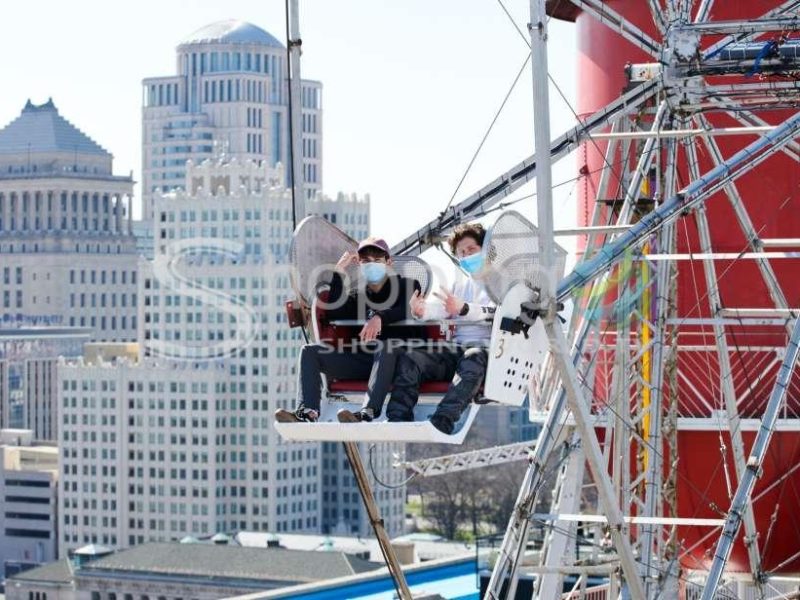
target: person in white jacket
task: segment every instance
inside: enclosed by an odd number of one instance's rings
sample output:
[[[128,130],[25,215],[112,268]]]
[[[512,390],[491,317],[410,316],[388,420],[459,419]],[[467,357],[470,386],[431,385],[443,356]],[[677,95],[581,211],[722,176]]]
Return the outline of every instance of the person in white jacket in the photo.
[[[483,244],[486,232],[481,224],[459,224],[448,239],[450,250],[458,258],[460,267],[468,276],[459,271],[452,287],[433,294],[434,298],[426,300],[417,291],[410,301],[412,313],[416,318],[427,320],[452,319],[456,321],[453,344],[427,349],[409,349],[398,357],[391,395],[386,412],[389,421],[413,421],[413,409],[417,402],[421,383],[428,381],[450,381],[449,388],[430,419],[435,428],[450,435],[462,413],[479,391],[486,372],[491,329],[487,324],[493,318],[495,306],[481,282],[474,277],[483,267]]]

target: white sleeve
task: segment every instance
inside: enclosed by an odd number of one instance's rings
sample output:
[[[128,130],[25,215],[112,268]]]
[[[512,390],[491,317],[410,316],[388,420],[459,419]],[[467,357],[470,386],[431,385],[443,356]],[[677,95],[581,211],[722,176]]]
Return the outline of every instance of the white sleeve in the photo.
[[[467,302],[469,309],[466,315],[459,317],[459,319],[466,321],[481,321],[490,320],[493,318],[496,308],[495,304],[489,299],[489,301],[485,303],[475,302]]]
[[[466,315],[457,317],[460,320],[472,322],[491,320],[496,309],[496,305],[491,299],[485,289],[481,286],[473,298],[469,298],[466,302],[469,308]],[[465,285],[461,285],[458,292],[465,293]],[[456,291],[454,295],[459,295]],[[475,290],[475,287],[470,288]]]
[[[425,310],[422,319],[431,321],[442,320],[447,318],[444,305],[438,298],[432,297],[427,300],[425,304]]]

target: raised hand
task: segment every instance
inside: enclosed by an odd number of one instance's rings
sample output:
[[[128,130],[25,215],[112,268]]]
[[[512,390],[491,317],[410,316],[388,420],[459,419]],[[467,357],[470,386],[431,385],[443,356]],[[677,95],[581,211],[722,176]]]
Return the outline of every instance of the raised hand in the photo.
[[[446,312],[449,317],[454,317],[459,315],[465,303],[464,300],[454,295],[448,290],[442,286],[440,286],[440,292],[434,292],[433,295],[443,302]]]
[[[425,311],[425,299],[419,290],[416,290],[410,299],[409,305],[411,309],[412,315],[418,318],[424,317]]]
[[[335,266],[335,269],[341,273],[344,273],[349,266],[353,265],[358,264],[358,253],[354,251],[345,251]]]

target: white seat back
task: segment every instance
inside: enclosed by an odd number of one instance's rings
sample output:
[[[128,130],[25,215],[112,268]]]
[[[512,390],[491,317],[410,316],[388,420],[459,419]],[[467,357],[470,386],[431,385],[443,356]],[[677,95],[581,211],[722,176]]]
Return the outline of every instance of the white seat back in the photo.
[[[555,261],[553,270],[548,274],[541,266],[539,256],[539,233],[537,227],[516,211],[505,211],[488,230],[484,241],[483,250],[485,256],[484,269],[479,275],[492,299],[499,304],[505,297],[507,292],[517,283],[523,283],[531,289],[541,289],[545,277],[550,277],[556,285],[563,276],[566,263],[566,250],[555,244]]]
[[[356,241],[322,217],[312,215],[302,220],[295,230],[290,247],[291,273],[291,281],[293,289],[298,298],[304,302],[309,307],[317,294],[320,282],[330,281],[330,274],[334,266],[346,251],[355,251],[358,245]],[[357,267],[352,266],[347,273],[351,280],[355,280],[358,273]]]
[[[359,243],[322,217],[312,215],[303,219],[294,232],[290,248],[291,272],[291,283],[296,296],[307,306],[311,305],[322,285],[330,281],[331,273],[334,266],[346,251],[356,251]],[[395,256],[393,260],[393,270],[401,276],[418,280],[425,296],[429,292],[433,282],[433,278],[430,266],[423,260],[415,256]],[[350,289],[361,285],[358,266],[353,265],[347,269],[347,284]]]
[[[498,304],[493,324],[484,394],[488,398],[504,404],[519,406],[523,404],[525,397],[536,393],[540,382],[542,366],[548,354],[549,345],[542,321],[537,318],[531,324],[530,319],[521,319],[521,304],[537,300],[547,278],[552,279],[554,287],[563,276],[566,262],[566,250],[555,245],[555,265],[548,273],[541,267],[539,254],[540,248],[538,229],[517,211],[505,211],[489,230],[484,241],[485,267],[480,276],[489,294]]]
[[[523,283],[517,283],[507,293],[502,303],[498,306],[495,314],[489,352],[489,358],[484,388],[484,396],[499,403],[521,407],[526,396],[534,397],[539,387],[542,368],[544,362],[548,355],[549,343],[542,319],[537,318],[528,326],[529,321],[520,322],[520,305],[532,299],[533,291]]]

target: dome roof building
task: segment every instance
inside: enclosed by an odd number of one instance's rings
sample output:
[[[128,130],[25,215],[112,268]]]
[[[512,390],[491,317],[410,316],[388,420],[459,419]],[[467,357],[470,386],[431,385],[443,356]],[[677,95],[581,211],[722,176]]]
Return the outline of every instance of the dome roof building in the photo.
[[[225,20],[206,25],[183,39],[177,47],[177,75],[143,80],[143,216],[151,219],[154,194],[184,188],[186,160],[196,163],[220,154],[242,160],[264,161],[269,167],[288,162],[290,138],[288,128],[288,82],[285,46],[274,36],[254,24],[239,20]],[[322,161],[321,84],[315,81],[302,80],[303,178],[307,197],[311,198],[321,190]],[[290,184],[287,168],[285,184]]]
[[[253,44],[269,46],[280,49],[286,49],[275,37],[263,29],[253,24],[239,20],[230,19],[213,23],[205,26],[196,31],[183,40],[179,47],[198,44]]]

